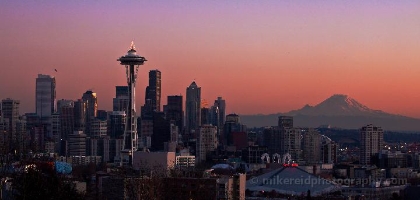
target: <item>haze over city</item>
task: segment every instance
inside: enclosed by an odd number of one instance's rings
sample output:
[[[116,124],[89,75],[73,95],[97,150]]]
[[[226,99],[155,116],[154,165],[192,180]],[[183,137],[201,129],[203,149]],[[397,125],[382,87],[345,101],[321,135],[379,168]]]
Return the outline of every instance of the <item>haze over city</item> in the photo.
[[[347,94],[373,109],[420,118],[420,85],[418,81],[420,74],[420,25],[420,1],[368,1],[330,2],[294,1],[215,1],[208,2],[184,1],[128,1],[124,2],[106,1],[0,1],[0,9],[0,59],[1,63],[0,84],[0,99],[9,98],[21,100],[21,113],[35,111],[35,80],[38,74],[47,74],[55,76],[57,81],[57,99],[78,99],[86,90],[91,89],[98,94],[99,109],[111,110],[116,85],[126,85],[125,71],[116,59],[126,53],[132,40],[136,43],[137,52],[148,60],[145,65],[140,67],[136,93],[137,99],[137,110],[144,102],[144,89],[147,84],[149,70],[158,69],[162,72],[162,104],[166,104],[166,96],[180,94],[184,96],[186,88],[194,79],[202,89],[202,98],[212,102],[218,95],[226,99],[228,113],[250,114],[286,112],[309,104],[314,105],[336,93]]]

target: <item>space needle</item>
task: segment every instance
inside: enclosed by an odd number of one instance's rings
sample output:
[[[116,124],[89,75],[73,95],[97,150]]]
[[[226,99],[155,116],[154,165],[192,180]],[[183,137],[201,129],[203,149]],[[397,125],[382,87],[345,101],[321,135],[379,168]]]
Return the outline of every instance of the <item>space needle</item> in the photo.
[[[143,57],[137,54],[135,49],[134,42],[131,42],[131,46],[126,55],[125,55],[116,60],[121,62],[119,63],[125,67],[126,71],[126,75],[128,87],[129,100],[128,105],[126,116],[126,121],[125,125],[123,145],[120,156],[120,166],[127,164],[126,162],[128,159],[128,165],[132,166],[134,152],[137,150],[138,144],[137,124],[137,120],[135,106],[135,87],[139,66],[144,64],[147,60]]]

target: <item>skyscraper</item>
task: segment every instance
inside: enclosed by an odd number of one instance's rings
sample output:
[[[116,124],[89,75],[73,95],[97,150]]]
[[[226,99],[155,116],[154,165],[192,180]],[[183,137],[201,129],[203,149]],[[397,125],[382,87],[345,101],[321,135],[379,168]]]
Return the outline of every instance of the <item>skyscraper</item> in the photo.
[[[293,117],[291,116],[279,116],[278,119],[278,126],[280,129],[293,128]]]
[[[86,104],[82,99],[78,99],[78,100],[74,102],[74,130],[77,131],[85,131],[85,127],[86,119],[85,121],[86,115]],[[71,131],[70,134],[72,133]]]
[[[226,116],[226,120],[225,123],[223,127],[223,136],[219,136],[221,137],[218,139],[222,140],[224,145],[228,145],[229,146],[233,145],[233,133],[244,132],[246,132],[246,126],[240,123],[240,119],[239,115],[235,114],[230,114]]]
[[[317,131],[313,129],[309,129],[306,133],[303,134],[303,159],[309,164],[315,164],[320,162],[321,160],[321,142],[322,144],[321,138],[321,134]]]
[[[382,149],[383,143],[383,135],[384,131],[381,127],[377,127],[371,124],[365,126],[360,129],[360,164],[365,165],[370,165],[371,163],[371,157],[376,153],[380,153],[378,152]]]
[[[38,78],[36,80],[36,114],[42,118],[46,117],[50,117],[52,114],[56,112],[56,81],[54,77],[49,75],[38,74]]]
[[[128,86],[116,86],[116,95],[114,99],[113,97],[113,111],[123,111],[127,113],[128,105],[129,101]]]
[[[161,98],[161,72],[158,70],[151,70],[149,73],[149,84],[146,88],[145,101],[146,103],[149,98],[151,104],[152,110],[152,111],[159,112],[160,112],[160,110],[161,104],[160,106]]]
[[[98,106],[96,93],[95,93],[90,90],[88,90],[83,94],[82,99],[86,106],[85,119],[85,134],[88,136],[90,136],[90,123],[93,119],[97,117],[97,114]]]
[[[178,128],[179,132],[182,133],[183,131],[183,125],[184,127],[183,120],[184,115],[183,112],[183,100],[182,96],[174,95],[176,96],[168,96],[167,99],[167,105],[164,106],[164,110],[166,117],[167,121],[168,120],[174,121],[174,123]]]
[[[197,151],[196,156],[196,161],[201,162],[206,160],[208,154],[216,149],[218,145],[217,134],[217,127],[210,125],[204,125],[200,127],[197,139],[196,150]]]
[[[214,102],[214,104],[211,108],[211,122],[213,125],[218,127],[218,129],[222,129],[223,125],[224,124],[226,120],[225,115],[226,117],[226,104],[225,100],[222,97],[218,97]]]
[[[9,147],[9,151],[13,150],[16,146],[17,133],[16,126],[17,121],[18,123],[19,117],[19,110],[20,102],[21,101],[8,98],[7,99],[3,99],[1,103],[1,113],[2,118],[6,120],[8,125],[6,138],[5,141],[8,142]]]
[[[85,92],[82,97],[83,102],[85,102],[86,106],[86,116],[87,120],[92,119],[90,118],[94,118],[97,116],[97,112],[98,106],[97,97],[96,93],[95,93],[90,90],[89,90]]]
[[[197,86],[197,85],[194,80],[186,90],[186,128],[187,134],[191,134],[196,135],[192,133],[198,132],[198,130],[201,124],[201,93],[201,88]]]

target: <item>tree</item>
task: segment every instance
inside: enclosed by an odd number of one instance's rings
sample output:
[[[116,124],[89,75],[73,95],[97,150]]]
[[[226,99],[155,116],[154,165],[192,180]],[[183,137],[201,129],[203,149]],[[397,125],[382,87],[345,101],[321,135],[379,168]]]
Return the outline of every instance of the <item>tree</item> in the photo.
[[[60,175],[55,172],[54,169],[40,169],[33,167],[29,167],[23,171],[15,173],[12,177],[12,184],[14,199],[21,200],[32,199],[30,200],[43,199],[59,199],[64,200],[71,199],[73,200],[84,199],[84,195],[77,192],[76,188],[71,179],[68,178],[64,175]]]

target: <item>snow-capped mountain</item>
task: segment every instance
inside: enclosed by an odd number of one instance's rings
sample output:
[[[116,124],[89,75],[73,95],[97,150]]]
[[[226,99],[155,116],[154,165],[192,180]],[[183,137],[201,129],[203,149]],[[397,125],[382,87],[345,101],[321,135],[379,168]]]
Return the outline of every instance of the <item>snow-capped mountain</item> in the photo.
[[[373,116],[390,115],[386,113],[378,110],[371,109],[352,98],[346,95],[341,94],[337,94],[332,96],[315,106],[307,105],[300,109],[288,112],[287,114],[292,116],[297,115],[322,116]]]
[[[411,131],[420,131],[420,119],[412,118],[404,116],[387,113],[379,110],[373,110],[352,98],[346,95],[337,94],[328,98],[315,106],[306,105],[300,109],[291,111],[286,113],[280,113],[265,115],[240,115],[242,122],[249,127],[277,126],[278,115],[294,116],[294,125],[298,127],[317,127],[327,125],[335,127],[350,129],[356,129],[368,124],[372,124],[383,127],[386,130]]]

